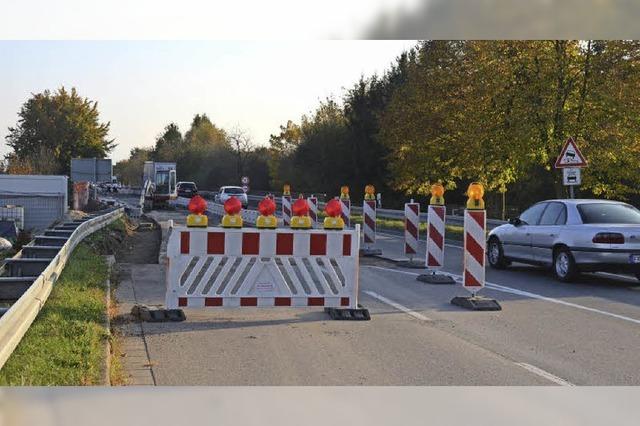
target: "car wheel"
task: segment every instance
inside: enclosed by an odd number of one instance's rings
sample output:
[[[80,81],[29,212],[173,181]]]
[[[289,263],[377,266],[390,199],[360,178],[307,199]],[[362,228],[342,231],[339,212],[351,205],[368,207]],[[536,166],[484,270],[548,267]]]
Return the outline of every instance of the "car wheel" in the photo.
[[[576,266],[575,261],[570,251],[566,248],[560,248],[555,252],[553,262],[553,270],[555,275],[558,280],[565,282],[570,282],[576,276],[578,271]]]
[[[497,269],[505,269],[508,265],[508,261],[505,259],[502,245],[497,238],[491,238],[489,241],[488,252],[488,256],[489,264],[492,268]]]

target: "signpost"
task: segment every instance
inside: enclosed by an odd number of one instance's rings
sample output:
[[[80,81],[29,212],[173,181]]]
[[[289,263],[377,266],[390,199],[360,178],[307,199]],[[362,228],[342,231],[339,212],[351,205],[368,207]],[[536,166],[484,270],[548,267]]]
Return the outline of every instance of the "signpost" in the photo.
[[[579,149],[574,139],[572,137],[568,138],[563,147],[560,154],[555,163],[555,169],[563,169],[563,183],[565,186],[569,186],[570,198],[574,198],[574,186],[581,185],[581,168],[587,167],[587,163],[586,159]]]

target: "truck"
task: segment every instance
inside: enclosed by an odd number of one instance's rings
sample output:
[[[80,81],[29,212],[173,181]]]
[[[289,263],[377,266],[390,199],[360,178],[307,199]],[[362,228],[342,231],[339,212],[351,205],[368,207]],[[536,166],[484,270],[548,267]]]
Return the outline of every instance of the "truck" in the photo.
[[[144,204],[146,208],[154,208],[166,205],[167,201],[173,199],[177,199],[176,178],[176,162],[163,162],[145,161],[143,171],[143,178]]]

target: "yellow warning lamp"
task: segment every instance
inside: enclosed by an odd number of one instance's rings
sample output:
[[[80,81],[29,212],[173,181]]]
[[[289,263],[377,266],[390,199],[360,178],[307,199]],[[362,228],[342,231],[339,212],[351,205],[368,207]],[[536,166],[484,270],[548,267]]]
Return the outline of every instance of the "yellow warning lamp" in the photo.
[[[364,199],[367,200],[375,200],[375,187],[371,184],[369,184],[365,186],[365,194]]]
[[[292,195],[291,194],[290,190],[290,186],[289,184],[285,184],[283,187],[283,195],[288,196]]]
[[[224,204],[224,209],[226,213],[223,217],[220,225],[224,228],[242,228],[243,224],[243,220],[240,214],[242,207],[241,203],[235,196],[231,196]]]
[[[292,216],[290,225],[292,229],[308,229],[312,228],[312,223],[311,219],[309,215],[309,206],[307,200],[305,200],[301,194],[299,198],[292,204],[292,210],[293,216]]]
[[[199,195],[194,195],[196,196],[192,197],[188,205],[188,210],[192,213],[187,216],[187,220],[186,222],[188,227],[208,227],[208,218],[205,214],[207,206],[207,202]]]
[[[467,192],[468,199],[467,203],[466,208],[470,210],[484,210],[485,206],[483,198],[484,194],[484,189],[482,183],[474,182],[469,185]]]
[[[342,211],[342,207],[340,201],[335,198],[326,203],[325,210],[326,216],[324,220],[324,229],[333,230],[340,230],[344,229],[344,221],[341,216]]]
[[[263,229],[275,229],[277,226],[277,220],[274,215],[276,207],[275,202],[268,195],[264,199],[259,202],[258,206],[258,210],[260,213],[256,221],[256,227]]]
[[[343,186],[342,186],[340,190],[341,193],[339,198],[345,200],[350,199],[349,192],[349,187],[345,185]]]
[[[444,199],[443,197],[445,190],[442,184],[438,183],[431,185],[430,191],[432,196],[430,200],[430,205],[444,205]]]

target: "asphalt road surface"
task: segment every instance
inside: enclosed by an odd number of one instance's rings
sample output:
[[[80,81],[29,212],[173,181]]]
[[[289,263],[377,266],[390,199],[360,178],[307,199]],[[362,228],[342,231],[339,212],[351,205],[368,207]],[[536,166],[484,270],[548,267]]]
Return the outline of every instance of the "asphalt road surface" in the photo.
[[[504,271],[487,270],[487,286],[480,294],[498,300],[502,307],[500,312],[472,312],[451,305],[450,300],[457,295],[467,295],[460,285],[428,285],[415,280],[421,270],[400,268],[392,259],[402,258],[403,241],[399,235],[379,233],[377,244],[386,258],[362,258],[360,274],[360,302],[371,311],[371,321],[333,321],[318,308],[238,309],[185,309],[187,320],[181,323],[143,323],[144,338],[156,385],[640,385],[639,351],[640,345],[640,284],[635,278],[605,274],[584,274],[574,284],[556,282],[548,271],[517,264]],[[147,274],[147,282],[137,290],[148,303],[163,304],[164,278],[153,280]],[[458,278],[462,268],[462,249],[454,243],[447,245],[444,271]],[[180,217],[179,212],[157,211],[152,214],[159,221]],[[421,258],[426,247],[420,242]]]

